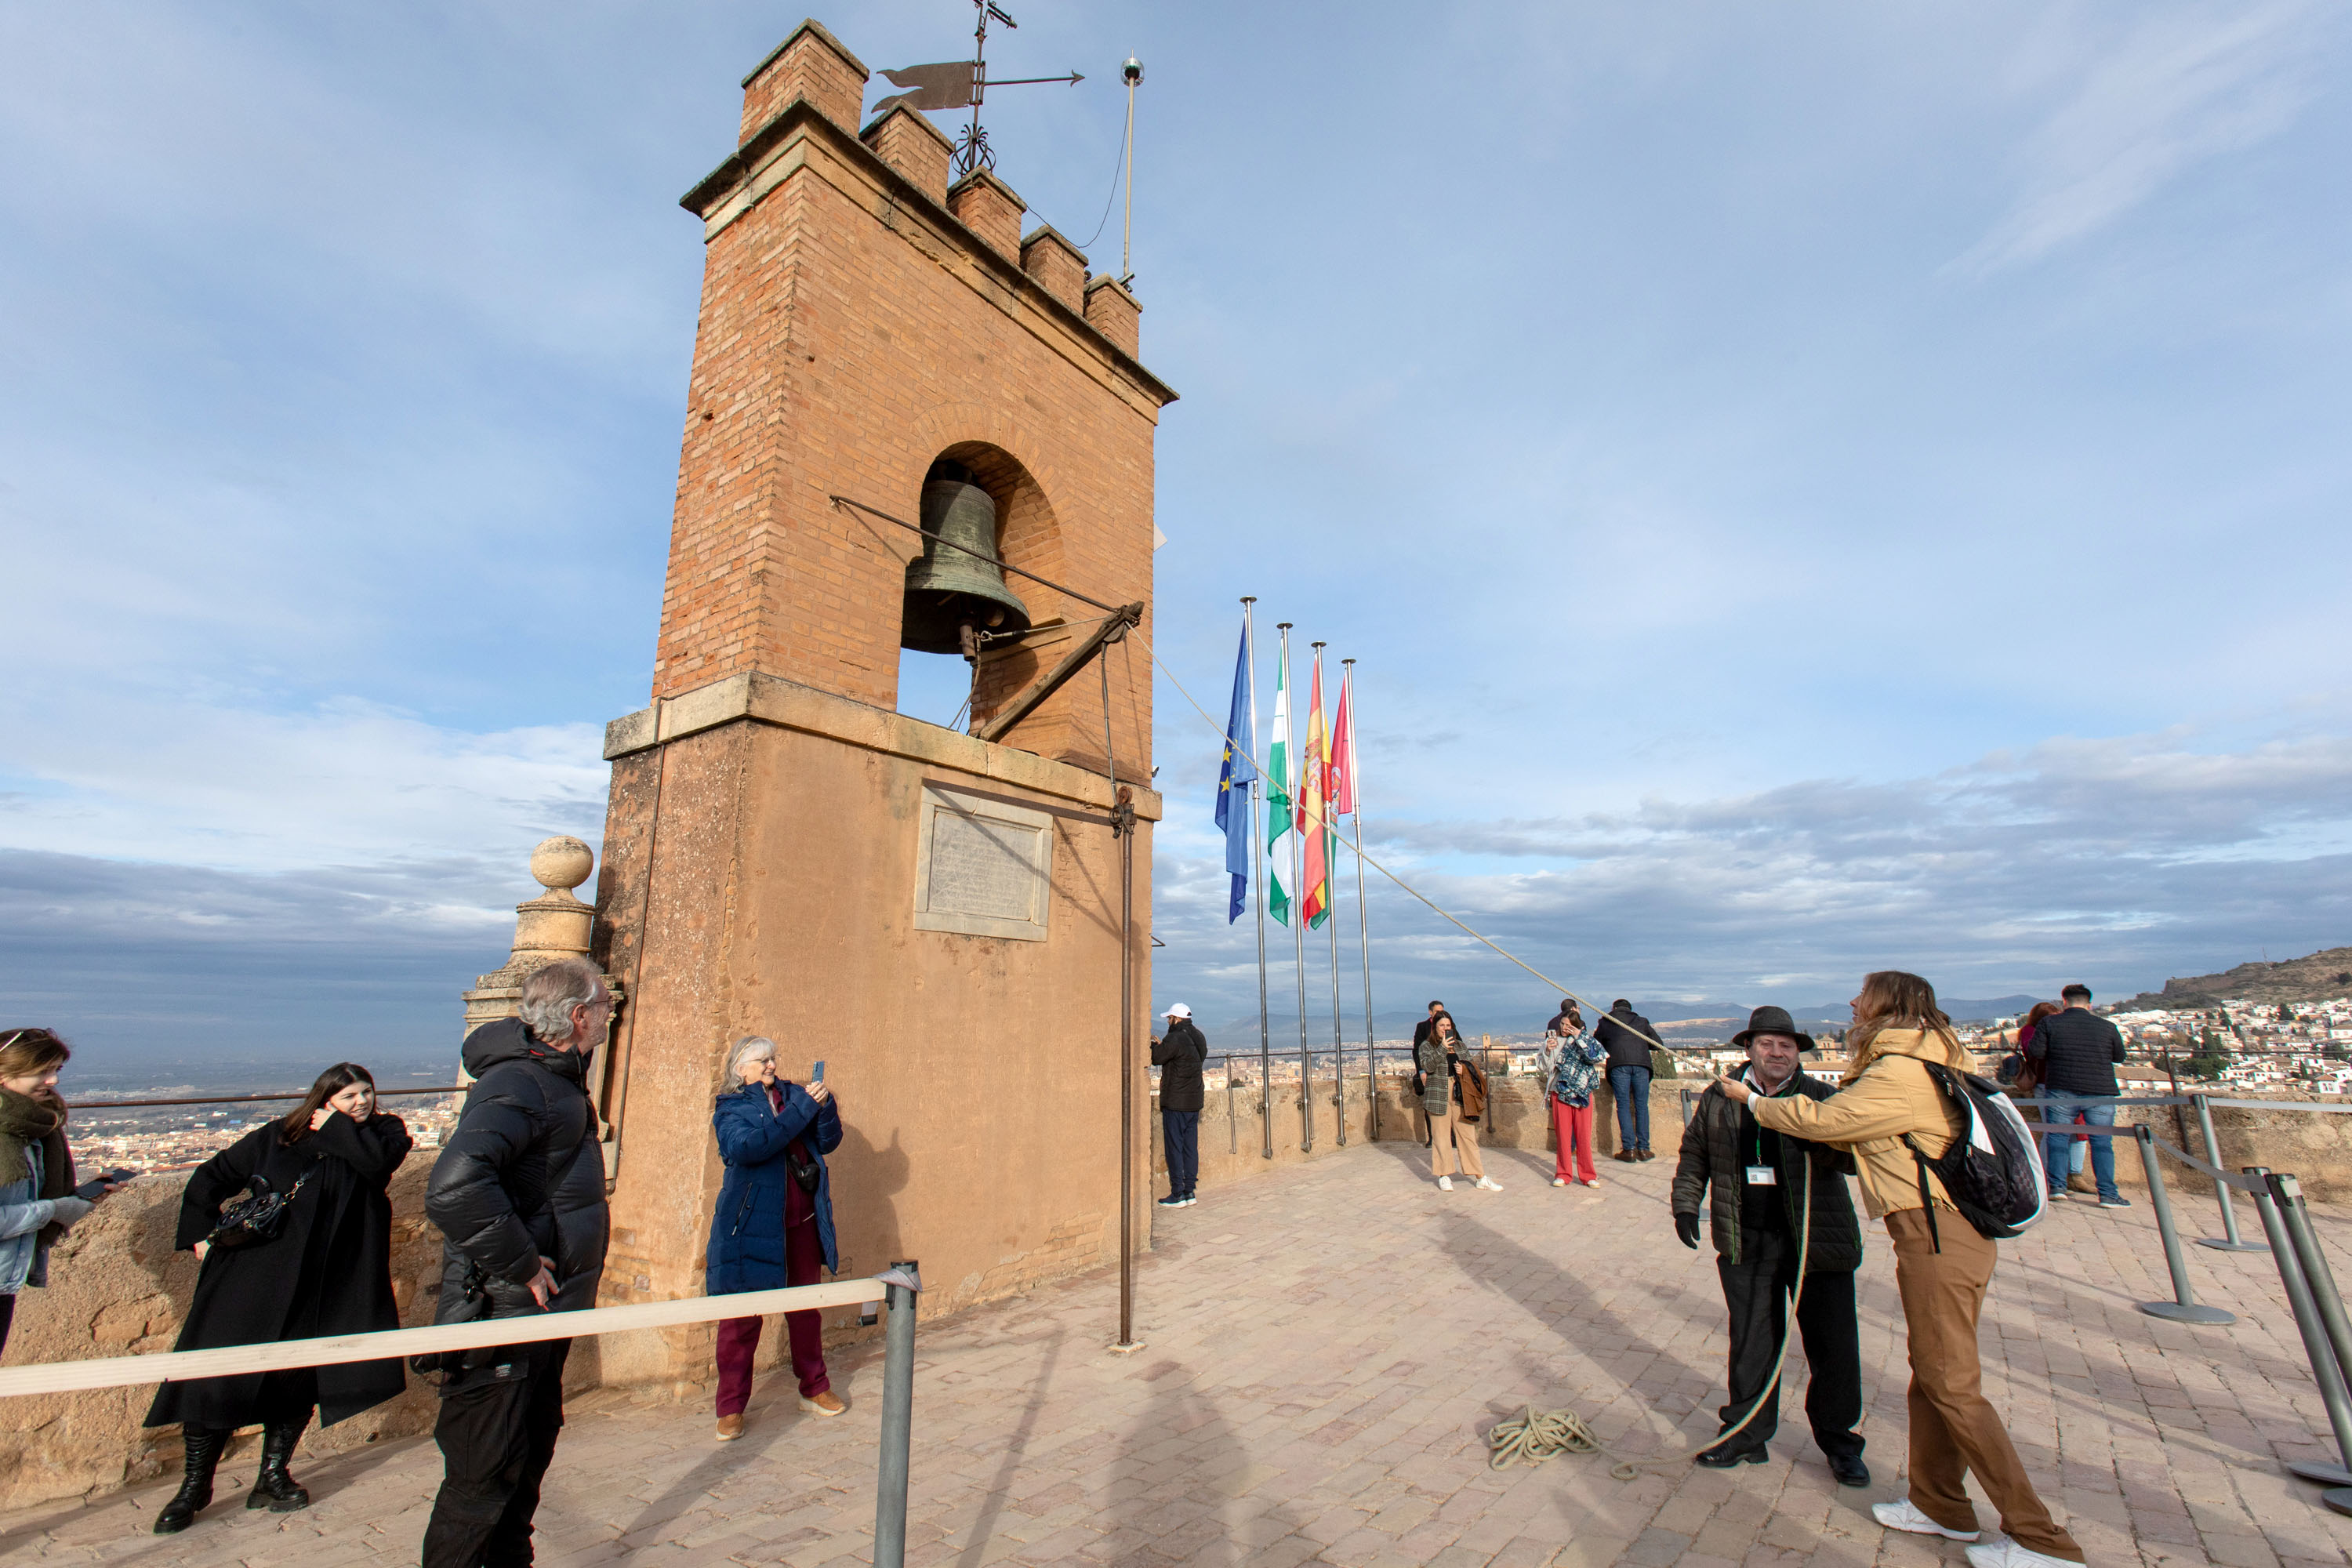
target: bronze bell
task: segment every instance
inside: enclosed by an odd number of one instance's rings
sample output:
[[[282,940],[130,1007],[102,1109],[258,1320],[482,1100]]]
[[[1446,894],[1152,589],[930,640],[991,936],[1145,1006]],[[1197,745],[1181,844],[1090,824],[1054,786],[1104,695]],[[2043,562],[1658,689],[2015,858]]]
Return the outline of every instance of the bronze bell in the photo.
[[[936,463],[922,489],[920,520],[925,537],[922,554],[906,566],[902,617],[902,647],[925,652],[977,654],[980,631],[1005,637],[1026,631],[1032,623],[1024,604],[1006,587],[995,548],[997,513],[993,500],[956,464]]]

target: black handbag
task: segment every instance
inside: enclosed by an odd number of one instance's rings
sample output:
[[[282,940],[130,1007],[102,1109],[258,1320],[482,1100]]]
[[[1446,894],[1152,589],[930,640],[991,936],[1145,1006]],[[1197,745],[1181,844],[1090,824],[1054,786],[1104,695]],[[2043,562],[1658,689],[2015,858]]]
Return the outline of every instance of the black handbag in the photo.
[[[213,1247],[234,1249],[261,1245],[277,1239],[282,1233],[290,1204],[312,1174],[307,1171],[289,1191],[276,1192],[266,1178],[257,1173],[249,1178],[247,1194],[222,1207],[218,1225],[205,1239]]]
[[[797,1139],[787,1143],[785,1153],[788,1167],[795,1183],[806,1195],[814,1196],[820,1184],[821,1172],[817,1161],[803,1150]]]

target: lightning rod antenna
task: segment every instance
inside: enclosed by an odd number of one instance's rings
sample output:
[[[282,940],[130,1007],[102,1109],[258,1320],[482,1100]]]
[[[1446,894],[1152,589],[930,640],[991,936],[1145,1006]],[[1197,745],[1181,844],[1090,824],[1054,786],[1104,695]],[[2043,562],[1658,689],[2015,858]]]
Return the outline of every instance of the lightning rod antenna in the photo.
[[[1139,58],[1131,56],[1123,63],[1122,73],[1127,88],[1126,165],[1123,181],[1125,191],[1125,208],[1123,221],[1121,286],[1125,287],[1132,282],[1131,252],[1133,129],[1135,89],[1143,79],[1143,66]]]

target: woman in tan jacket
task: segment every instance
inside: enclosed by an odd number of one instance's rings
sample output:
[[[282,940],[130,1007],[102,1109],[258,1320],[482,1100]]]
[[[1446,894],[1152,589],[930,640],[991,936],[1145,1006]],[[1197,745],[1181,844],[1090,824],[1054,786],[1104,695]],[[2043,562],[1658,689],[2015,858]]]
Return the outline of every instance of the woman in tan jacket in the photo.
[[[1932,1232],[1921,1198],[1921,1175],[1906,1135],[1931,1160],[1940,1156],[1962,1126],[1960,1111],[1936,1088],[1924,1059],[1968,1071],[1969,1061],[1926,979],[1886,970],[1867,975],[1853,1007],[1853,1064],[1838,1093],[1824,1100],[1754,1098],[1738,1079],[1722,1079],[1725,1093],[1748,1104],[1759,1125],[1802,1139],[1849,1148],[1855,1158],[1867,1212],[1884,1221],[1894,1242],[1913,1377],[1908,1394],[1910,1497],[1874,1507],[1874,1517],[1890,1528],[1974,1543],[1979,1533],[1963,1479],[1971,1470],[2000,1513],[2003,1533],[1967,1550],[1973,1568],[2029,1568],[2084,1562],[2083,1551],[2035,1493],[2000,1419],[1981,1393],[1977,1323],[1998,1250],[1953,1208],[1932,1173],[1926,1178],[1934,1202],[1944,1210]]]

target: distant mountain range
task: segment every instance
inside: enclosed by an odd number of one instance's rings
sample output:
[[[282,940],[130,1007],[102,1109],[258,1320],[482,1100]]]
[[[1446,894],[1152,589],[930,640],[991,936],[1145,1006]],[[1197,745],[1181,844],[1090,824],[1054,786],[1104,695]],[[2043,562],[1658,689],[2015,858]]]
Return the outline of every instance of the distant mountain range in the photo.
[[[1701,1020],[1731,1021],[1722,1032],[1726,1037],[1746,1023],[1751,1005],[1715,1002],[1646,1005],[1636,999],[1635,1008],[1661,1026]],[[2019,994],[1989,999],[1943,999],[1944,1009],[1957,1022],[1979,1022],[2020,1014],[2042,998]],[[1212,1036],[1212,1051],[1255,1048],[1260,1024],[1255,1013],[1202,1027]],[[1849,1003],[1791,1007],[1792,1018],[1809,1032],[1845,1026],[1852,1021]],[[1409,1040],[1423,1013],[1378,1015],[1376,1035],[1382,1043]],[[1297,1048],[1298,1035],[1297,1015],[1285,1013],[1269,1017],[1268,1031],[1274,1049]],[[1328,1048],[1330,1016],[1309,1014],[1307,1026],[1309,1048]],[[1351,1011],[1343,1024],[1349,1046],[1360,1045],[1362,1037],[1361,1015]],[[1521,1034],[1530,1038],[1541,1031],[1542,1018],[1527,1019]],[[1465,1024],[1472,1034],[1485,1032]]]
[[[2223,1000],[2242,1000],[2269,1004],[2310,1002],[2352,996],[2352,947],[2338,947],[2284,962],[2248,962],[2221,973],[2168,980],[2161,991],[2143,994],[2117,1005],[2126,1010],[2159,1007],[2183,1009],[2210,1008]]]

